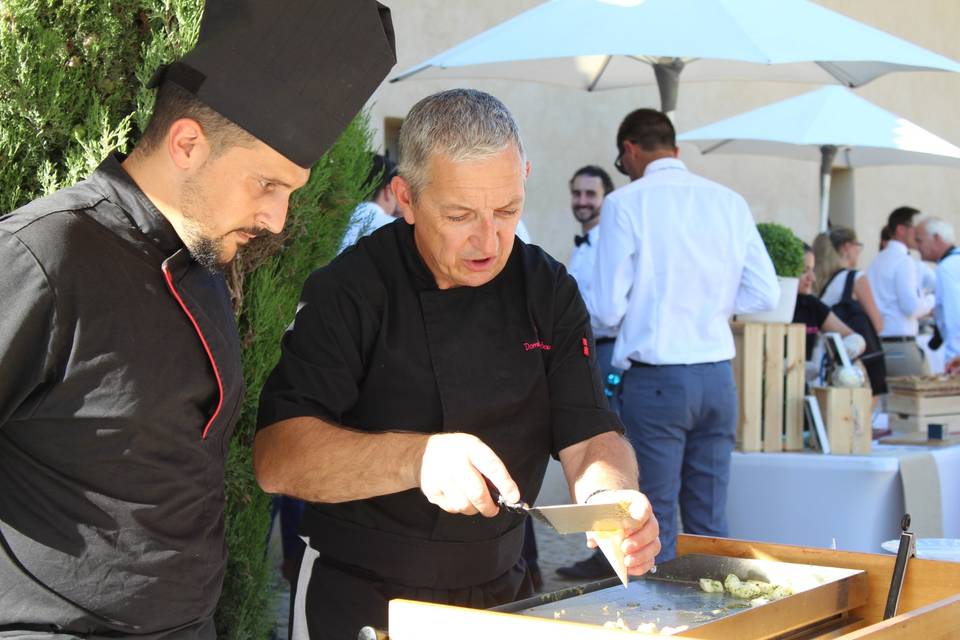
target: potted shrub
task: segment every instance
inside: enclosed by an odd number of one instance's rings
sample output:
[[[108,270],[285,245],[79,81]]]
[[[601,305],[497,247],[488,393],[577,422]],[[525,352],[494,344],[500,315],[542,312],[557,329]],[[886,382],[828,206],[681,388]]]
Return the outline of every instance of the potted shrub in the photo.
[[[795,307],[800,276],[804,268],[804,250],[802,241],[787,227],[774,223],[759,223],[757,227],[777,274],[781,290],[780,300],[776,308],[767,312],[739,316],[741,320],[755,322],[788,323],[792,322]]]

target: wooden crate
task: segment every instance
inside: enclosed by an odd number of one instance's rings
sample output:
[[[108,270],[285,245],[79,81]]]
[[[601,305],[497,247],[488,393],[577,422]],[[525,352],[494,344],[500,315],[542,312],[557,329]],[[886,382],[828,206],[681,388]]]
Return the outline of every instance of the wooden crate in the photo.
[[[944,433],[960,434],[960,395],[929,395],[923,391],[913,392],[902,390],[894,390],[887,396],[887,408],[890,430],[899,433],[927,433],[927,424],[934,423],[944,424]]]
[[[813,392],[820,407],[831,449],[832,454],[865,454],[870,452],[872,435],[872,396],[869,388],[857,388],[813,387]]]
[[[737,432],[737,450],[773,452],[803,449],[803,434],[804,370],[806,329],[804,324],[733,323],[732,327],[736,348],[736,355],[733,364],[738,393],[739,414]]]

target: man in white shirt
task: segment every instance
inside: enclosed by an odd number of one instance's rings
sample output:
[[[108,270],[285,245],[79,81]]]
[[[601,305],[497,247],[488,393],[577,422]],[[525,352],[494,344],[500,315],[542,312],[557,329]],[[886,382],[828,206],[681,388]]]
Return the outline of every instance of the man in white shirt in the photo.
[[[354,244],[361,238],[381,227],[394,221],[398,213],[397,200],[390,185],[391,180],[397,175],[396,164],[384,156],[375,153],[371,169],[365,182],[366,187],[376,186],[367,201],[360,203],[352,214],[339,248],[338,254]]]
[[[888,377],[930,374],[930,368],[922,351],[916,342],[920,318],[930,313],[934,307],[934,295],[922,293],[924,271],[918,267],[918,263],[909,253],[909,249],[916,249],[915,227],[912,221],[919,211],[911,207],[900,207],[890,214],[887,225],[890,237],[887,247],[877,255],[867,272],[876,303],[883,319],[883,325],[880,335],[883,344]]]
[[[606,327],[619,327],[612,364],[624,369],[621,415],[639,459],[641,485],[651,501],[661,527],[661,562],[675,556],[677,504],[686,533],[727,536],[725,509],[731,455],[735,441],[737,398],[731,363],[736,351],[728,319],[734,314],[772,310],[781,295],[774,269],[744,198],[728,188],[691,174],[677,157],[674,128],[665,114],[644,108],[627,115],[617,133],[618,158],[615,165],[633,181],[608,195],[603,205],[592,302],[595,321]]]
[[[938,331],[944,346],[944,358],[948,361],[960,355],[960,251],[955,246],[955,232],[953,226],[944,220],[936,217],[928,217],[921,221],[917,228],[916,235],[917,246],[924,260],[938,263],[936,271],[935,300],[934,314]]]
[[[608,173],[597,165],[587,165],[577,170],[569,182],[572,214],[581,226],[581,234],[574,237],[575,247],[570,260],[568,272],[576,281],[589,312],[591,307],[591,296],[599,234],[599,227],[602,203],[606,195],[614,190],[614,185]],[[594,580],[615,575],[613,569],[600,550],[596,549],[588,558],[560,567],[556,571],[558,575],[564,578],[580,580]],[[606,390],[617,392],[607,383],[609,377],[615,370],[611,364],[616,330],[600,326],[592,319],[592,330],[594,334],[597,358]],[[619,395],[607,396],[610,408],[615,411],[619,411]]]
[[[570,260],[568,271],[576,280],[581,294],[589,310],[591,309],[592,283],[594,276],[597,249],[599,241],[599,227],[602,203],[606,195],[614,190],[614,185],[608,173],[598,166],[588,165],[577,170],[570,181],[571,206],[574,217],[581,225],[582,234],[574,237],[575,248]],[[613,370],[611,363],[616,330],[598,325],[597,321],[592,321],[598,361],[604,381]],[[608,398],[611,402],[611,409],[617,410],[618,398]]]

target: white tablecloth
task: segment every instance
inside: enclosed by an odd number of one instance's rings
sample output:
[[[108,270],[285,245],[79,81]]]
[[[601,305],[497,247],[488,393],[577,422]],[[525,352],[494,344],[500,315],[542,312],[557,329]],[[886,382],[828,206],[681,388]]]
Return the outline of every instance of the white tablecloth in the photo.
[[[899,536],[899,524],[905,508],[898,455],[923,452],[932,454],[939,475],[944,538],[960,538],[960,447],[924,448],[875,445],[873,456],[825,456],[814,453],[733,453],[727,512],[731,537],[806,546],[831,547],[835,539],[836,548],[850,551],[881,552],[880,543]]]

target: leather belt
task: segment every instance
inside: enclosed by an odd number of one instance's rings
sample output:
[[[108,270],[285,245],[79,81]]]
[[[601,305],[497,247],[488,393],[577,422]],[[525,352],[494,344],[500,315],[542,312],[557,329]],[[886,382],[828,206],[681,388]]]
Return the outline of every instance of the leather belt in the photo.
[[[886,343],[908,343],[917,341],[915,336],[885,336],[880,338],[881,342]]]
[[[607,344],[615,342],[615,337],[600,337],[595,339],[595,344],[598,346],[603,344]]]

